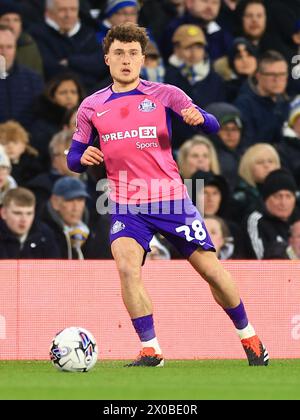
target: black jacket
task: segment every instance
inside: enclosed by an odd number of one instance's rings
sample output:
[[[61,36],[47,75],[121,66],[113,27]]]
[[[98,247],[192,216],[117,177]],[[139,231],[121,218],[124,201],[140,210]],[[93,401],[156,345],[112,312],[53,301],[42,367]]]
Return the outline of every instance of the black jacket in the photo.
[[[15,180],[19,186],[25,186],[25,184],[42,172],[42,165],[38,157],[34,156],[30,154],[25,151],[21,156],[18,163],[12,163],[11,175]]]
[[[243,122],[245,123],[245,131],[246,135],[245,140],[245,145],[248,147],[254,144],[262,141],[270,143],[274,143],[279,142],[282,125],[287,120],[289,109],[289,105],[288,98],[284,95],[278,95],[276,102],[270,98],[259,95],[254,85],[246,83],[236,100],[234,104],[241,112]]]
[[[88,91],[101,79],[101,73],[107,74],[107,67],[104,62],[101,52],[101,46],[97,42],[95,32],[85,25],[81,25],[80,30],[74,35],[70,37],[63,35],[45,23],[41,23],[31,28],[31,34],[36,40],[42,56],[44,67],[45,76],[47,80],[57,74],[67,70],[75,72],[80,78],[82,83],[84,84]],[[68,66],[64,66],[59,63],[63,59],[68,59]]]
[[[35,120],[34,121],[31,128],[31,145],[38,150],[40,159],[43,164],[49,166],[50,162],[49,149],[49,144],[53,136],[62,129],[66,112],[66,108],[52,102],[48,98],[43,95],[41,95],[36,101],[33,108]]]
[[[281,165],[292,173],[296,181],[299,189],[300,187],[300,138],[294,137],[284,137],[282,141],[276,147],[279,154],[280,155]]]
[[[262,213],[255,211],[250,214],[245,223],[245,242],[247,245],[247,257],[255,259],[272,259],[273,257],[272,253],[278,243],[288,245],[289,229],[292,223],[300,218],[299,210],[296,208],[288,221],[283,221],[274,216],[270,215],[265,209]]]
[[[251,213],[256,210],[262,212],[264,207],[264,203],[260,193],[261,186],[258,183],[256,187],[254,187],[241,178],[238,176],[237,185],[233,193],[232,208],[232,217],[237,223],[241,223],[243,219]]]
[[[39,222],[34,222],[21,250],[20,240],[9,230],[5,222],[0,219],[0,259],[55,259],[60,258],[59,250],[52,231],[43,223]]]
[[[36,200],[36,213],[39,217],[43,212],[46,204],[52,193],[53,186],[57,180],[63,176],[53,169],[48,172],[44,172],[38,175],[26,183],[25,187],[31,190],[35,194]]]
[[[33,113],[32,106],[36,97],[40,94],[43,88],[43,82],[41,76],[29,69],[20,65],[15,64],[5,79],[0,79],[0,123],[12,119],[17,121],[27,129],[30,129],[33,119]]]

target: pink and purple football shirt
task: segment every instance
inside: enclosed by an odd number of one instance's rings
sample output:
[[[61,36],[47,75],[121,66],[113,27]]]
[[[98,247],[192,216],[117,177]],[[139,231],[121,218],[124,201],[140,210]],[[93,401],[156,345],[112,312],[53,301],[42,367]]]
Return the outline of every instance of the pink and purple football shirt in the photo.
[[[171,112],[177,113],[180,118],[182,110],[194,106],[201,112],[204,118],[204,122],[199,128],[206,133],[218,132],[219,126],[218,122],[214,116],[207,113],[196,105],[192,101],[183,91],[175,86],[141,80],[139,84],[133,91],[121,93],[115,93],[110,86],[91,95],[82,102],[77,115],[77,127],[67,159],[69,168],[76,172],[83,172],[86,168],[80,164],[80,159],[86,148],[94,143],[97,134],[100,142],[100,148],[104,154],[104,160],[108,178],[113,186],[110,198],[120,206],[132,203],[144,204],[183,201],[190,201],[185,187],[180,177],[177,165],[172,156],[171,129]],[[199,212],[194,208],[192,212],[193,216],[189,216],[191,226],[184,224],[185,218],[183,214],[179,218],[175,216],[172,228],[166,226],[170,221],[170,215],[157,222],[156,226],[149,224],[150,228],[145,229],[147,222],[145,218],[130,231],[130,227],[137,218],[129,220],[126,216],[114,215],[111,229],[112,240],[119,236],[125,236],[134,237],[146,250],[150,250],[147,245],[156,231],[160,231],[167,237],[171,230],[173,236],[188,243],[188,250],[183,251],[182,246],[175,244],[186,257],[200,245],[205,249],[214,249]],[[204,227],[203,232],[199,224]],[[191,207],[188,202],[186,206]]]
[[[173,86],[141,80],[139,86],[133,91],[122,93],[114,93],[110,86],[86,98],[80,106],[77,117],[77,129],[73,137],[73,143],[68,158],[68,162],[70,169],[77,171],[85,170],[80,164],[80,158],[85,149],[92,144],[97,133],[100,140],[100,147],[103,153],[108,178],[116,188],[112,192],[111,198],[120,203],[125,203],[138,194],[141,203],[185,198],[186,192],[172,154],[170,112],[174,112],[181,116],[181,110],[194,106],[190,98],[181,90]],[[217,120],[211,115],[202,110],[205,121],[201,128],[207,132],[217,131],[219,127]],[[166,189],[163,185],[159,189],[157,183],[161,181],[165,182]]]

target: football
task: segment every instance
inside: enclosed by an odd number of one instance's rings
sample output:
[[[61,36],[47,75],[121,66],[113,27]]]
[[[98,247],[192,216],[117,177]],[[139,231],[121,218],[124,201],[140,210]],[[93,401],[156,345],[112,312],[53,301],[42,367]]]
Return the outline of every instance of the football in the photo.
[[[68,327],[57,333],[52,341],[50,348],[50,358],[54,366],[60,371],[75,372],[87,372],[93,368],[97,361],[98,349],[95,339],[89,331],[80,327]]]

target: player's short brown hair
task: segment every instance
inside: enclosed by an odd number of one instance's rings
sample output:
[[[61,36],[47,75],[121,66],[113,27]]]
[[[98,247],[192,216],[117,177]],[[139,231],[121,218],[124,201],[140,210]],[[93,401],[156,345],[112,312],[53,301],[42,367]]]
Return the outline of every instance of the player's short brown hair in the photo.
[[[14,188],[8,191],[4,196],[2,206],[6,208],[13,202],[17,205],[21,207],[30,207],[35,206],[36,202],[36,200],[34,194],[29,190],[25,188],[19,187],[18,188]]]
[[[116,40],[126,43],[133,42],[135,41],[140,43],[143,55],[144,54],[149,40],[147,35],[146,28],[140,27],[136,24],[132,23],[125,23],[113,27],[109,30],[106,36],[103,41],[103,48],[104,54],[108,54],[111,44]]]

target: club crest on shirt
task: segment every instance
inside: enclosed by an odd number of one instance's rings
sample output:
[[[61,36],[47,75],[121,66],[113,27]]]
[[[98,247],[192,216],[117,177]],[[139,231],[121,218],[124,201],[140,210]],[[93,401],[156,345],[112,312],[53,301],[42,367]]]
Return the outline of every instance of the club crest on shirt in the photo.
[[[150,100],[148,99],[144,99],[140,104],[138,108],[141,112],[151,112],[155,110],[156,108],[156,104]]]
[[[119,221],[116,221],[112,227],[111,230],[111,234],[115,234],[119,232],[124,229],[125,229],[125,224]]]

